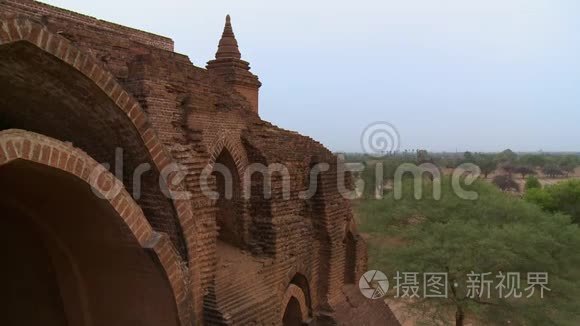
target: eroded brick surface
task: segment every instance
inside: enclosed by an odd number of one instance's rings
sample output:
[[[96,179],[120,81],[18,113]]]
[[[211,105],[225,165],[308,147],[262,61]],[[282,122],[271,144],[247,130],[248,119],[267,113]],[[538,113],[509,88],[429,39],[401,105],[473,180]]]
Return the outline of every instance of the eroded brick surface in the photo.
[[[340,164],[331,152],[312,139],[270,124],[259,117],[259,89],[261,84],[239,52],[229,16],[215,58],[204,68],[194,66],[186,56],[174,52],[172,40],[31,1],[2,0],[0,4],[0,83],[0,129],[19,128],[73,144],[96,161],[114,163],[115,148],[123,148],[126,158],[122,182],[129,195],[136,186],[131,174],[143,162],[152,167],[144,176],[142,194],[134,200],[158,239],[148,244],[164,265],[175,291],[181,322],[211,325],[280,325],[288,303],[296,299],[301,309],[300,319],[317,324],[349,324],[362,312],[381,325],[396,324],[385,305],[372,304],[373,313],[348,305],[344,285],[356,282],[366,269],[366,246],[356,230],[349,202],[338,191]],[[264,194],[264,178],[252,177],[250,188],[236,187],[234,204],[208,198],[199,180],[205,169],[212,169],[217,163],[231,166],[241,180],[250,166],[280,164],[288,169],[287,179],[273,172],[270,197]],[[16,146],[8,142],[0,153],[0,163],[23,154],[82,176],[84,171],[68,152],[47,152],[28,141]],[[157,182],[166,167],[178,163],[185,173],[184,179],[168,186],[173,190],[186,190],[191,196],[186,199],[168,199]],[[309,189],[311,167],[326,162],[330,168],[317,177],[317,190],[311,198],[305,199],[299,195]],[[219,214],[233,214],[235,220],[226,226],[218,220]],[[220,181],[210,174],[208,188],[219,191]],[[235,241],[228,242],[222,231],[236,232]],[[127,223],[134,222],[127,210]],[[182,276],[183,265],[189,271]]]

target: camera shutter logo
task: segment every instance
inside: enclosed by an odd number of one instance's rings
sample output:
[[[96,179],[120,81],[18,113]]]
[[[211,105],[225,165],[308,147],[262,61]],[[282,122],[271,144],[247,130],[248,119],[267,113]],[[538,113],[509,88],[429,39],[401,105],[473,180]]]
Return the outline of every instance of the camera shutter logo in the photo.
[[[366,297],[373,300],[381,298],[385,296],[388,290],[389,286],[388,278],[383,272],[375,270],[370,270],[363,274],[359,281],[359,288],[362,294]]]

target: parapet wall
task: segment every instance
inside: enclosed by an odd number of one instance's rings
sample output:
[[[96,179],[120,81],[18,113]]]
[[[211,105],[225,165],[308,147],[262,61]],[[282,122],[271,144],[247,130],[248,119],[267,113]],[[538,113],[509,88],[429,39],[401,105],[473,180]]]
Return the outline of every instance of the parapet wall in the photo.
[[[142,44],[169,51],[174,51],[174,42],[169,38],[157,35],[105,21],[92,17],[31,0],[0,0],[0,8],[3,12],[7,12],[17,14],[25,14],[36,17],[40,19],[44,16],[50,16],[62,20],[67,20],[77,24],[81,24],[85,27],[92,27],[106,34],[113,34],[117,37],[123,36]]]

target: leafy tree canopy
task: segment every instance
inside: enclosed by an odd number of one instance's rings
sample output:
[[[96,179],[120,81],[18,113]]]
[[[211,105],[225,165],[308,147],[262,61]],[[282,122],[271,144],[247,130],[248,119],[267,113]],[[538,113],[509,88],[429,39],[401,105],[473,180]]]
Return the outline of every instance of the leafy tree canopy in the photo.
[[[498,161],[503,163],[508,162],[514,162],[518,159],[518,155],[510,149],[507,149],[503,151],[499,153],[498,153],[496,157]]]
[[[527,191],[531,189],[537,189],[542,188],[542,186],[540,182],[536,176],[530,175],[526,180],[525,186],[525,190]]]
[[[455,195],[448,180],[444,179],[441,201],[433,199],[429,191],[424,192],[424,198],[418,201],[413,198],[413,190],[410,184],[401,200],[388,197],[382,200],[364,202],[359,208],[360,230],[371,234],[369,242],[372,266],[394,276],[397,271],[422,273],[447,272],[449,280],[449,298],[403,301],[410,312],[418,316],[431,315],[430,324],[447,325],[456,312],[456,325],[462,325],[465,316],[484,325],[505,325],[509,322],[516,325],[578,325],[580,321],[580,285],[580,256],[577,252],[580,247],[580,230],[566,215],[543,212],[539,207],[512,196],[507,196],[489,184],[478,181],[466,189],[478,192],[479,196],[475,201],[464,200]],[[489,298],[470,298],[465,287],[467,275],[474,271],[480,273],[518,272],[524,275],[528,272],[548,272],[550,291],[544,292],[544,299],[540,298],[538,293],[530,298],[503,299],[494,294]],[[427,181],[425,190],[429,190],[431,186]],[[458,283],[458,287],[453,286],[454,281]],[[522,287],[526,286],[524,278]]]
[[[542,167],[547,163],[548,159],[546,155],[542,154],[526,154],[521,156],[519,160],[521,164],[529,165],[535,167]]]
[[[513,178],[509,175],[499,175],[494,177],[492,181],[494,185],[495,185],[500,189],[503,191],[519,191],[520,188],[518,183],[512,179]]]
[[[535,169],[531,166],[525,165],[519,165],[515,167],[513,171],[517,173],[521,174],[522,178],[524,178],[528,175],[532,175],[536,174],[536,173]]]
[[[551,163],[552,164],[547,164],[547,165],[543,167],[542,172],[546,175],[553,178],[560,177],[564,175],[565,173],[558,165]]]
[[[569,215],[575,223],[580,223],[580,180],[569,180],[554,185],[548,186],[543,189],[534,189],[526,192],[525,199],[530,202],[535,203],[545,210],[552,212],[561,212]]]

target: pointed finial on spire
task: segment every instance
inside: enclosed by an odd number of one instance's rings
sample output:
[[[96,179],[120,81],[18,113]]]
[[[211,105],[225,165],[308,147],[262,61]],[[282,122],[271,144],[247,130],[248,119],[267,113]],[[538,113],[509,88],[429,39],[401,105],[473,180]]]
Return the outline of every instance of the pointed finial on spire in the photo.
[[[208,62],[206,67],[211,76],[221,80],[228,89],[231,87],[234,91],[243,96],[247,100],[248,108],[252,111],[257,114],[259,105],[259,89],[261,84],[257,76],[251,73],[249,63],[241,59],[241,56],[231,23],[231,16],[227,15],[223,32],[219,44],[215,59]]]
[[[218,49],[216,55],[216,59],[225,58],[230,58],[241,59],[241,54],[238,48],[238,44],[234,34],[233,29],[231,23],[231,18],[229,14],[226,17],[226,21],[222,37],[219,42]]]

